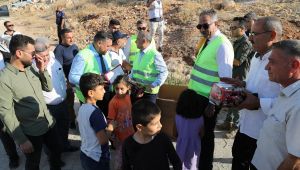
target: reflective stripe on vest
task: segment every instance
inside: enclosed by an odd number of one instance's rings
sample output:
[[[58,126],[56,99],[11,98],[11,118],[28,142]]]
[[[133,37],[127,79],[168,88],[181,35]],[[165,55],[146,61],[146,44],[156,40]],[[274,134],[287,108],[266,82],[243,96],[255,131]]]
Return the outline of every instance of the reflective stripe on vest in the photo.
[[[132,71],[133,79],[139,83],[145,86],[145,85],[149,85],[153,83],[156,80],[159,73],[156,69],[154,63],[155,56],[156,54],[156,50],[154,49],[149,49],[142,57],[140,62],[138,61],[138,57],[133,63],[133,67]],[[159,90],[159,86],[156,87],[151,89],[151,91],[145,91],[148,93],[153,94],[157,94]]]
[[[85,63],[84,66],[83,74],[86,73],[90,73],[101,74],[100,68],[95,56],[94,52],[89,48],[91,48],[90,45],[84,49],[80,51],[78,55],[79,55],[82,57],[83,57]],[[76,89],[75,92],[77,97],[81,102],[85,102],[85,98],[80,90],[80,88],[78,87],[74,88]],[[104,62],[105,60],[107,65],[109,70],[111,66],[111,60],[109,55],[107,54],[103,56],[104,58]]]
[[[205,97],[208,97],[212,86],[214,82],[219,82],[220,80],[218,73],[217,54],[217,50],[223,42],[228,41],[229,43],[229,41],[224,35],[220,35],[209,43],[200,53],[198,53],[196,61],[194,66],[191,72],[191,76],[190,80],[188,84],[188,88],[193,90],[197,92],[199,94]]]
[[[132,71],[134,75],[134,73],[137,74],[138,74],[145,77],[156,77],[160,74],[158,73],[146,73],[138,70],[134,70]]]

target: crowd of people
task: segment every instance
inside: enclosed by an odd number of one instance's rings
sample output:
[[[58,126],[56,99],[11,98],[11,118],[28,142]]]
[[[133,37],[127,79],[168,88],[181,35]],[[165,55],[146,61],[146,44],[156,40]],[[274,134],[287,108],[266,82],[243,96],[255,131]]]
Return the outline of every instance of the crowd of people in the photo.
[[[251,12],[242,17],[234,17],[230,26],[233,43],[219,30],[217,13],[214,9],[204,10],[200,13],[197,28],[201,35],[196,47],[196,58],[186,90],[181,93],[177,103],[175,120],[177,133],[177,143],[175,149],[169,137],[161,132],[161,111],[156,102],[160,88],[168,78],[168,70],[162,54],[163,46],[164,25],[162,0],[149,0],[145,4],[148,8],[150,28],[148,33],[148,22],[141,20],[136,21],[136,34],[128,35],[122,32],[121,23],[118,19],[111,19],[108,25],[108,31],[97,31],[92,42],[80,50],[73,41],[73,31],[65,26],[65,13],[60,6],[56,12],[56,21],[59,40],[55,49],[51,52],[49,40],[43,37],[35,39],[13,30],[14,25],[10,20],[3,23],[7,30],[1,37],[0,60],[0,137],[9,159],[9,168],[19,167],[19,156],[16,150],[16,144],[26,157],[25,170],[39,170],[42,149],[47,154],[51,170],[58,170],[66,164],[61,160],[61,153],[79,151],[78,147],[71,145],[68,139],[69,129],[78,126],[81,138],[80,157],[82,168],[86,170],[104,169],[123,170],[173,169],[208,170],[213,169],[214,137],[217,116],[222,107],[209,100],[210,92],[214,83],[222,81],[246,89],[246,96],[243,102],[229,109],[224,125],[238,128],[232,149],[232,170],[252,169],[267,170],[293,170],[300,169],[299,125],[300,118],[297,100],[300,96],[300,40],[281,40],[283,34],[281,21],[275,17],[257,17],[255,13]],[[76,116],[74,109],[75,93],[81,105]],[[116,150],[114,156],[110,154],[112,149]],[[155,37],[158,31],[159,37]]]

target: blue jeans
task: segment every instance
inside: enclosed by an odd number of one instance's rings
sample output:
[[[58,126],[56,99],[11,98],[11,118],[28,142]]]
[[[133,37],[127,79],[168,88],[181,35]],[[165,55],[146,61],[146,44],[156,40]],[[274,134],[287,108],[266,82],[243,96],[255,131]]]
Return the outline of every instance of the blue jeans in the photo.
[[[100,159],[100,161],[98,162],[94,160],[87,156],[81,151],[80,154],[80,158],[82,166],[84,170],[110,170],[110,164],[109,160],[106,160]]]

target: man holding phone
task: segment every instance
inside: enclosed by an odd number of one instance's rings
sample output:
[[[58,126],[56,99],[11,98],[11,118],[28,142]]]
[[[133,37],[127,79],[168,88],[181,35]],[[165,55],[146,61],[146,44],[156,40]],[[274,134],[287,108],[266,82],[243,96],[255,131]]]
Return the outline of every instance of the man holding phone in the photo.
[[[60,170],[61,143],[57,140],[58,134],[54,126],[55,122],[47,108],[42,91],[52,91],[52,86],[51,79],[46,69],[44,61],[40,56],[35,55],[34,40],[30,37],[23,35],[16,35],[13,36],[9,45],[9,49],[12,55],[10,62],[0,73],[0,118],[6,128],[6,131],[12,136],[14,140],[20,147],[21,151],[25,154],[26,158],[25,169],[28,170],[39,169],[39,165],[41,157],[42,146],[45,144],[49,150],[50,154],[49,155],[50,169]],[[35,59],[38,72],[33,69],[32,62]]]

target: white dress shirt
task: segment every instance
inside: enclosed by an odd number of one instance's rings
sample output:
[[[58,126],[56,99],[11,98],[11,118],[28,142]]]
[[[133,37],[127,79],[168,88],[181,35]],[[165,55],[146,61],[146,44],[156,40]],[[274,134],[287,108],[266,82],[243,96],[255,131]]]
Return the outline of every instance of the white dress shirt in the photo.
[[[275,170],[289,154],[293,155],[299,158],[300,156],[300,107],[299,103],[300,99],[300,79],[298,81],[290,85],[282,90],[279,97],[274,102],[274,106],[268,113],[268,118],[264,122],[257,143],[257,148],[253,157],[252,162],[258,170]]]
[[[156,0],[152,2],[149,8],[149,13],[148,11],[149,19],[158,18],[163,18],[163,12],[162,1],[160,0]]]
[[[221,44],[217,52],[217,57],[218,71],[219,77],[227,77],[231,78],[232,76],[232,72],[234,56],[234,51],[232,45],[229,41],[223,41],[225,42]],[[218,36],[222,34],[220,31],[221,30],[217,30],[214,35],[210,38],[208,44]]]
[[[280,86],[278,83],[272,82],[269,79],[268,73],[265,69],[266,64],[268,63],[268,59],[271,53],[271,51],[262,56],[262,59],[254,57],[252,58],[249,71],[246,77],[246,90],[252,93],[257,93],[260,103],[261,107],[257,110],[252,110],[242,109],[240,112],[239,127],[240,125],[240,132],[254,139],[258,139],[259,133],[264,121],[267,117],[266,113],[271,109],[274,99],[279,95],[280,91]]]
[[[12,35],[3,34],[1,35],[0,40],[2,42],[8,47],[11,39],[13,35],[14,36],[15,35],[22,34],[19,32],[15,31],[12,36],[11,36]]]
[[[64,101],[66,98],[66,80],[64,74],[63,69],[60,63],[56,60],[53,52],[51,52],[53,51],[49,52],[49,58],[50,58],[49,62],[47,66],[47,70],[51,78],[53,87],[52,91],[48,92],[42,91],[47,105],[57,105]],[[37,69],[34,61],[34,68]]]

